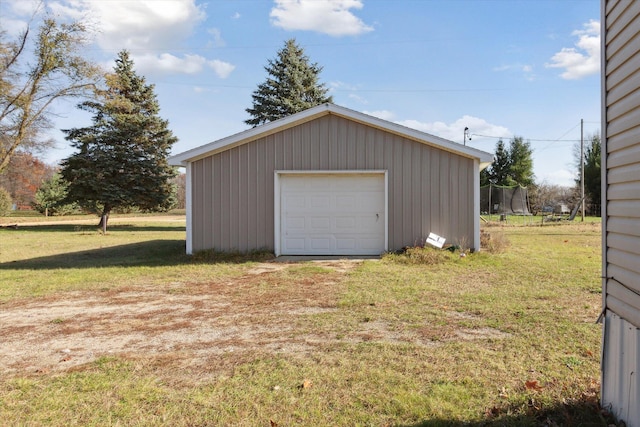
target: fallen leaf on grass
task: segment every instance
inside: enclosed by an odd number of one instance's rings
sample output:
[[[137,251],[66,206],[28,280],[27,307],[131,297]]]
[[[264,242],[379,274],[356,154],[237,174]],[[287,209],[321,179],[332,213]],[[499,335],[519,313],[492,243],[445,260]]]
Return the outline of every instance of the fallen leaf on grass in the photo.
[[[538,384],[537,380],[527,380],[525,383],[525,385],[526,389],[536,391],[540,391],[544,388]]]
[[[304,380],[302,384],[298,386],[298,388],[303,389],[311,388],[313,385],[312,381],[308,380]]]
[[[278,424],[272,420],[270,420],[270,427],[278,427]]]
[[[507,391],[505,387],[502,387],[499,393],[499,397],[503,398],[507,398],[509,397]]]

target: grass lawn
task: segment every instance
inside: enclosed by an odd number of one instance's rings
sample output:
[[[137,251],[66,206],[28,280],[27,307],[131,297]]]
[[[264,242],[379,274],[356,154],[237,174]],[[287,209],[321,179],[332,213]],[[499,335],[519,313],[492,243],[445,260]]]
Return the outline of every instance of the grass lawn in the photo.
[[[53,224],[0,229],[0,418],[3,425],[54,426],[85,425],[260,426],[320,425],[343,426],[606,426],[608,421],[598,407],[601,326],[594,324],[600,311],[600,225],[594,222],[527,226],[490,224],[485,227],[493,242],[507,243],[502,251],[461,255],[432,250],[405,255],[387,255],[380,260],[277,263],[260,253],[247,257],[218,254],[184,255],[184,222],[136,218],[113,223],[105,236],[89,225]]]

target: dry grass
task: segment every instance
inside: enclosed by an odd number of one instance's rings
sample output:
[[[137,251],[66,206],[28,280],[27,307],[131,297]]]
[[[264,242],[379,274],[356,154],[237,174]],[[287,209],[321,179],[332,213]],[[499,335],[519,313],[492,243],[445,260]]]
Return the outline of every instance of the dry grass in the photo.
[[[0,230],[2,264],[0,326],[3,341],[0,351],[0,417],[6,425],[206,425],[269,426],[271,420],[278,425],[446,426],[601,425],[607,418],[598,408],[600,328],[594,322],[599,312],[600,229],[576,224],[541,229],[510,227],[499,230],[511,244],[493,253],[486,251],[464,257],[444,251],[388,256],[379,261],[346,261],[279,263],[207,255],[200,259],[189,259],[180,254],[182,231],[165,224],[115,228],[108,236],[84,235],[69,228],[17,230],[19,249],[4,243],[12,230]],[[131,245],[147,255],[135,262],[129,261]],[[81,256],[68,248],[79,241],[85,245]],[[46,278],[52,283],[44,287],[32,283]],[[37,257],[46,269],[33,268]],[[101,268],[89,268],[91,262],[100,262]]]

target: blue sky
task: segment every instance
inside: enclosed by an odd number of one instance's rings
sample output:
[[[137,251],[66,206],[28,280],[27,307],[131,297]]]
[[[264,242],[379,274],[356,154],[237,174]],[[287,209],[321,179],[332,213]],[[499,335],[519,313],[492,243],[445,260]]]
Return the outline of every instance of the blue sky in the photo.
[[[163,117],[179,140],[172,152],[184,151],[247,129],[245,109],[251,106],[251,94],[267,76],[264,67],[289,38],[295,38],[312,61],[324,66],[320,79],[330,88],[335,103],[461,143],[467,126],[473,138],[467,144],[492,153],[500,136],[506,142],[515,135],[530,141],[534,154],[534,169],[538,182],[571,186],[575,175],[573,149],[580,136],[580,119],[584,119],[585,137],[600,130],[600,31],[599,0],[148,0],[46,0],[43,7],[61,20],[69,18],[88,20],[94,30],[93,41],[86,52],[109,69],[119,50],[129,49],[139,72],[155,85]],[[23,28],[38,2],[27,0],[0,0],[0,26],[13,35]],[[81,127],[90,124],[90,116],[77,110],[71,102],[55,106],[57,128]],[[73,153],[60,132],[51,133],[58,145],[43,157],[52,164]]]

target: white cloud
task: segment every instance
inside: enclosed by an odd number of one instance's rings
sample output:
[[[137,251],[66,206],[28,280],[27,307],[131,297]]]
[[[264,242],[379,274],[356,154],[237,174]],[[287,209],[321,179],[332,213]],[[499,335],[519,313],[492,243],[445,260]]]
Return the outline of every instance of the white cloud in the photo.
[[[348,98],[361,104],[368,104],[368,103],[367,99],[358,95],[354,93],[347,94]]]
[[[49,8],[58,15],[79,19],[90,17],[92,26],[96,28],[95,39],[98,46],[115,56],[115,52],[125,49],[129,50],[138,70],[144,73],[170,73],[193,74],[201,72],[206,69],[211,69],[221,78],[227,78],[236,66],[217,59],[209,59],[200,55],[187,53],[180,56],[169,53],[174,49],[182,48],[184,41],[195,31],[197,26],[207,17],[202,6],[197,5],[195,0],[178,0],[166,1],[148,0],[122,1],[66,0],[57,0],[48,3]],[[212,27],[209,31],[217,45],[224,44],[220,31]]]
[[[204,57],[197,55],[191,55],[187,54],[180,58],[168,53],[163,53],[159,55],[150,54],[138,55],[132,55],[136,65],[136,69],[143,74],[150,73],[169,73],[194,74],[202,71],[207,61]]]
[[[213,36],[213,46],[216,47],[222,47],[226,45],[226,44],[222,37],[221,32],[218,28],[210,28],[210,29],[206,31],[211,35]]]
[[[21,16],[29,16],[33,14],[41,8],[41,4],[40,0],[4,0],[8,4],[12,11],[14,13]]]
[[[98,36],[98,42],[103,48],[118,50],[125,48],[130,49],[165,49],[179,45],[205,17],[204,12],[196,5],[194,0],[161,1],[140,0],[133,2],[111,2],[82,0],[86,10],[90,11],[94,17],[99,18],[101,32]]]
[[[0,3],[4,3],[0,12],[2,16],[0,20],[1,24],[1,30],[6,32],[12,38],[16,37],[24,32],[29,25],[31,18],[43,10],[39,1],[35,0],[1,0]]]
[[[374,30],[371,26],[366,25],[363,21],[352,13],[351,9],[360,9],[364,6],[361,0],[275,0],[275,5],[270,14],[272,25],[291,31],[298,30],[319,32],[338,37],[341,36],[362,34]]]
[[[364,114],[366,114],[385,120],[390,121],[394,119],[396,115],[392,112],[387,110],[378,110],[376,111],[363,111]]]
[[[473,138],[485,136],[508,138],[512,136],[512,132],[508,129],[502,126],[492,124],[483,119],[467,115],[464,116],[449,124],[440,121],[432,122],[423,122],[413,119],[396,122],[399,124],[456,142],[463,142],[465,126],[469,128],[469,132]]]
[[[575,43],[575,47],[562,49],[553,56],[550,63],[545,64],[545,67],[565,69],[561,76],[563,79],[579,79],[589,75],[598,73],[600,69],[600,22],[591,19],[588,23],[584,24],[584,29],[572,32],[572,35],[579,37],[579,40]]]
[[[565,169],[558,169],[551,171],[537,172],[536,175],[541,182],[547,182],[566,187],[571,187],[575,186],[575,182],[576,176],[575,172]]]
[[[206,66],[213,70],[217,76],[224,79],[235,69],[234,65],[218,60],[208,60],[200,55],[186,54],[182,57],[178,57],[168,53],[164,53],[159,55],[148,54],[142,55],[132,55],[137,68],[142,74],[149,73],[182,74],[195,74],[203,71]]]
[[[217,60],[207,61],[208,66],[222,79],[227,78],[235,68],[235,66],[229,63],[223,61]]]

